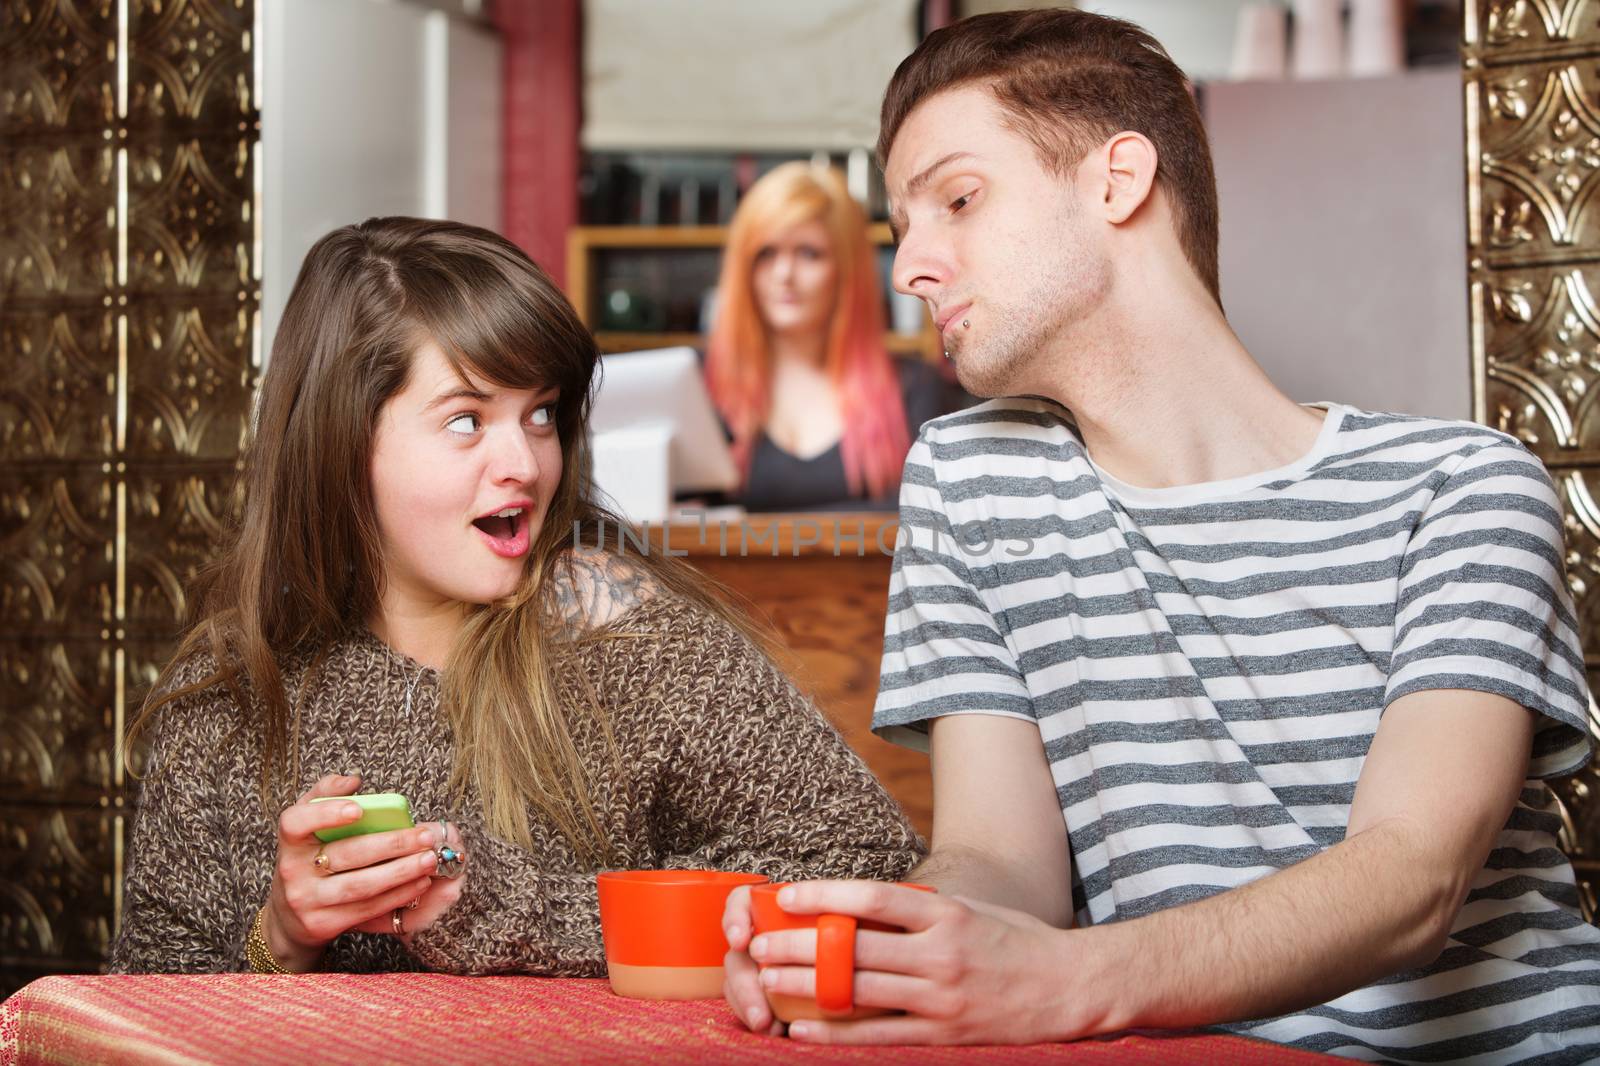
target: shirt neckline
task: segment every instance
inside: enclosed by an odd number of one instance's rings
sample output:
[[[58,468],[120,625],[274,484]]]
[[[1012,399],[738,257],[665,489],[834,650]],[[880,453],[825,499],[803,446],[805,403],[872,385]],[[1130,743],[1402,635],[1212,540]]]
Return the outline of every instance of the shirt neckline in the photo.
[[[1322,425],[1309,451],[1289,464],[1228,479],[1159,488],[1140,487],[1121,481],[1098,466],[1084,449],[1085,457],[1106,491],[1125,503],[1149,506],[1172,506],[1206,502],[1237,496],[1269,483],[1298,478],[1330,454],[1348,409],[1346,405],[1329,401],[1318,401],[1300,405],[1309,408],[1320,408],[1326,412]]]
[[[396,671],[402,679],[402,684],[408,683],[413,679],[439,678],[441,671],[414,659],[390,645],[380,637],[369,627],[362,624],[355,635],[357,644],[366,648],[369,655],[375,655],[383,661],[386,677]]]
[[[780,445],[767,433],[763,430],[762,439],[766,445],[783,457],[795,463],[804,464],[814,463],[827,458],[833,453],[840,450],[842,446],[842,440],[836,441],[825,450],[809,457],[804,457],[792,452]]]

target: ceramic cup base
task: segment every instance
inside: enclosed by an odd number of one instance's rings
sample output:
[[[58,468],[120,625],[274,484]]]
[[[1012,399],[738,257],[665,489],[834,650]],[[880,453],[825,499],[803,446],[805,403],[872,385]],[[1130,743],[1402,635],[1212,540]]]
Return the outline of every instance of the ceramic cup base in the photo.
[[[848,1021],[884,1015],[892,1012],[877,1008],[857,1007],[849,1011],[833,1012],[822,1010],[813,998],[778,994],[768,992],[766,997],[775,1017],[786,1023],[802,1020]]]
[[[607,966],[610,985],[616,994],[630,998],[660,1000],[682,1000],[720,998],[723,993],[724,970],[722,966],[691,967],[687,966],[649,966],[631,965],[608,961]]]

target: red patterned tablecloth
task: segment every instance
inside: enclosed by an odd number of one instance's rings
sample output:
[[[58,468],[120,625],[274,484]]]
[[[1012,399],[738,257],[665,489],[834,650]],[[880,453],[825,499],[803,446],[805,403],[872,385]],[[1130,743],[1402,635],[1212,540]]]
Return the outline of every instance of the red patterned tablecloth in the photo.
[[[1252,1040],[1217,1034],[1132,1035],[1060,1045],[957,1048],[849,1048],[812,1046],[746,1032],[721,1001],[649,1002],[616,998],[603,980],[564,980],[522,977],[466,978],[424,974],[271,976],[223,975],[53,976],[34,981],[0,1005],[0,1066],[40,1063],[282,1063],[357,1064],[398,1063],[648,1063],[681,1064],[827,1062],[948,1064],[1062,1062],[1109,1066],[1129,1063],[1264,1066],[1337,1061]]]

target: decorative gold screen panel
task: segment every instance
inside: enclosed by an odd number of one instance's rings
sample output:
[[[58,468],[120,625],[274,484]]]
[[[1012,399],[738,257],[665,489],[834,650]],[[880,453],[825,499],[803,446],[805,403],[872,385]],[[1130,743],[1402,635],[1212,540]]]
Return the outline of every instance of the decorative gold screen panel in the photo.
[[[1564,503],[1568,567],[1592,690],[1600,685],[1600,408],[1600,195],[1600,5],[1591,0],[1467,0],[1464,15],[1470,298],[1475,417],[1522,439],[1548,465]],[[1595,766],[1557,785],[1570,816],[1567,847],[1574,858],[1587,911],[1593,917],[1600,886],[1600,771]]]
[[[0,0],[0,994],[45,971],[94,969],[103,963],[116,918],[126,813],[137,791],[123,773],[120,740],[128,715],[168,654],[184,606],[184,582],[221,531],[254,388],[258,293],[255,174],[259,130],[252,47],[256,0]]]

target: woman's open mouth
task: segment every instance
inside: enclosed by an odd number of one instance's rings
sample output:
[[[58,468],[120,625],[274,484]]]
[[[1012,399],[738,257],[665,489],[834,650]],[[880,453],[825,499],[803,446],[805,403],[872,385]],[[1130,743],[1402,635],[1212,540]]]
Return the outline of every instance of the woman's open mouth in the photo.
[[[527,509],[522,507],[509,507],[493,514],[477,518],[472,524],[491,551],[502,558],[516,558],[525,554],[530,546],[530,516]]]

